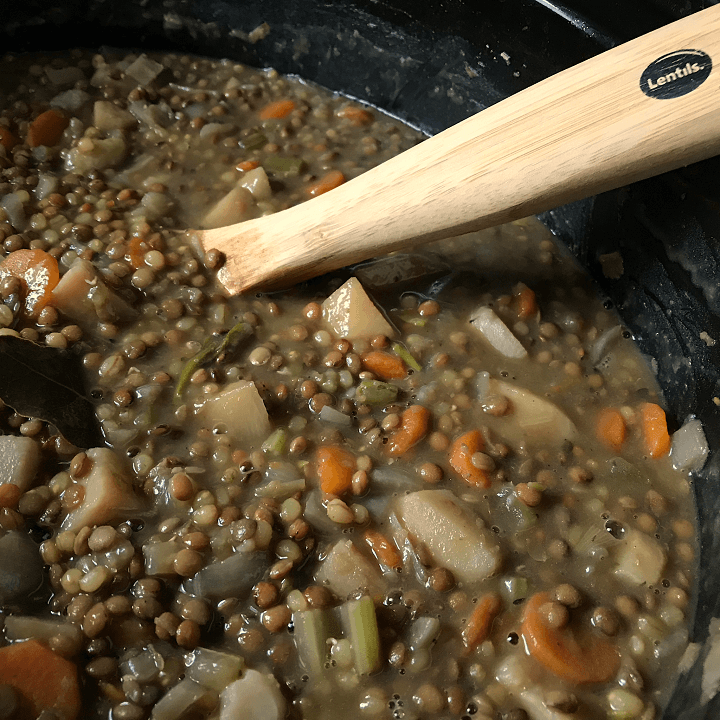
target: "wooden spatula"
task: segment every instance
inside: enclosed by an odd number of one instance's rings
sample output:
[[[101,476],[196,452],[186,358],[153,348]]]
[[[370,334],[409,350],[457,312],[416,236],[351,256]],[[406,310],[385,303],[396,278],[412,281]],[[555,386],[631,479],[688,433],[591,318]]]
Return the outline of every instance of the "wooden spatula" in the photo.
[[[697,13],[570,68],[475,115],[324,195],[276,214],[222,228],[197,232],[203,250],[217,249],[226,256],[218,277],[230,293],[285,286],[383,253],[513,220],[710,157],[720,151],[720,9],[718,5]]]

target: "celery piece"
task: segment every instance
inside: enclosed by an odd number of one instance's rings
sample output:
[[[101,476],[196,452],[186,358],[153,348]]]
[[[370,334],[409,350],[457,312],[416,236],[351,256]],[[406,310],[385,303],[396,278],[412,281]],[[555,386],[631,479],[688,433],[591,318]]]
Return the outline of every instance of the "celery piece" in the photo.
[[[359,599],[346,602],[341,608],[341,619],[345,635],[350,641],[354,657],[355,669],[359,675],[369,674],[380,669],[381,660],[380,653],[380,641],[374,604],[370,596],[364,596]]]
[[[518,576],[512,576],[507,578],[502,582],[501,589],[502,593],[507,599],[511,603],[525,599],[529,596],[529,583],[526,577]]]
[[[529,507],[519,499],[515,493],[513,492],[508,494],[506,502],[508,509],[517,522],[517,529],[521,531],[526,529],[536,524],[538,520],[538,514],[533,508]]]
[[[394,343],[392,346],[393,351],[412,369],[416,371],[421,371],[422,367],[407,349],[401,343]]]
[[[356,393],[356,398],[362,403],[367,403],[373,405],[386,405],[395,402],[398,396],[399,388],[392,384],[375,380],[364,380],[357,386]]]
[[[242,147],[247,150],[254,150],[259,149],[266,145],[268,141],[267,137],[261,133],[255,133],[242,140],[241,143]]]
[[[328,646],[327,641],[330,634],[330,619],[327,612],[321,609],[311,609],[292,613],[294,641],[297,649],[299,660],[312,679],[320,676],[326,668]]]
[[[233,350],[240,341],[252,333],[252,328],[248,323],[241,321],[234,326],[225,334],[214,334],[207,338],[196,355],[189,359],[183,368],[175,389],[174,400],[176,404],[181,403],[184,390],[195,371],[204,365],[222,356],[223,352]]]
[[[285,448],[287,437],[287,431],[283,428],[277,428],[265,441],[262,445],[262,450],[267,453],[278,455],[282,454]]]
[[[263,162],[263,166],[266,171],[292,176],[298,176],[305,168],[305,162],[302,158],[294,157],[283,157],[275,155],[269,155]]]

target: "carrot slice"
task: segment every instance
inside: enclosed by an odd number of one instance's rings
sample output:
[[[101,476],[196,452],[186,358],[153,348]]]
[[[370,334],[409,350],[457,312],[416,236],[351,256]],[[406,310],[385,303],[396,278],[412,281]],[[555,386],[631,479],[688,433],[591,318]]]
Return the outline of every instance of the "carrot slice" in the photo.
[[[412,447],[420,441],[427,433],[430,425],[431,413],[425,407],[418,405],[414,405],[407,408],[403,413],[400,427],[391,438],[386,447],[389,455],[403,455]]]
[[[0,126],[0,144],[8,151],[12,149],[19,141],[17,137],[7,128],[1,125]]]
[[[495,619],[499,614],[502,608],[502,602],[500,597],[497,593],[491,592],[482,596],[477,603],[461,634],[464,646],[470,651],[485,641],[489,636],[492,625]]]
[[[338,110],[336,114],[338,117],[346,119],[355,125],[360,126],[371,124],[374,120],[374,116],[368,110],[352,105],[346,105]]]
[[[378,531],[369,529],[363,534],[363,538],[380,564],[392,569],[398,569],[402,567],[402,559],[397,549],[391,541]]]
[[[401,379],[407,377],[407,368],[404,362],[399,356],[381,351],[372,351],[362,355],[362,365],[368,370],[384,380]]]
[[[133,236],[127,246],[126,258],[134,269],[138,269],[144,265],[144,257],[147,250],[147,245],[144,240],[144,239],[138,236]]]
[[[535,292],[524,284],[520,283],[515,294],[515,304],[517,308],[517,315],[519,319],[526,319],[535,315],[538,309]]]
[[[12,276],[20,280],[24,294],[24,311],[30,317],[36,317],[49,301],[53,290],[59,281],[59,271],[56,259],[44,251],[37,249],[22,249],[10,253],[0,264],[0,278]]]
[[[339,446],[320,446],[316,452],[316,469],[322,491],[328,494],[340,495],[350,490],[352,486],[352,477],[356,469],[356,458],[351,452]]]
[[[281,100],[266,104],[260,111],[258,116],[262,119],[282,119],[291,113],[295,108],[295,103],[291,100]]]
[[[485,488],[490,487],[490,479],[487,473],[483,470],[474,466],[471,459],[474,454],[483,450],[485,446],[483,437],[479,430],[472,430],[458,437],[453,443],[450,449],[449,458],[450,465],[463,479],[468,485]]]
[[[81,710],[81,700],[77,669],[76,665],[71,661],[61,657],[36,640],[29,640],[0,648],[0,683],[12,686],[22,697],[27,706],[28,716],[36,718],[46,711],[59,720],[77,720]]]
[[[547,626],[539,609],[552,598],[546,593],[542,591],[532,596],[527,602],[521,628],[521,632],[529,652],[536,660],[558,677],[576,685],[607,682],[613,678],[619,669],[620,659],[617,649],[613,643],[590,636],[582,645],[569,628],[557,629]]]
[[[236,165],[236,169],[242,171],[246,172],[255,169],[259,166],[259,162],[251,160],[246,161],[241,161]]]
[[[346,180],[344,174],[338,170],[333,170],[328,173],[319,180],[306,188],[306,194],[310,197],[315,197],[330,191],[343,184]]]
[[[39,115],[33,120],[28,129],[27,143],[32,147],[42,146],[53,146],[57,144],[66,128],[69,124],[69,119],[64,116],[55,110],[51,109]]]
[[[597,437],[603,442],[617,452],[621,449],[626,437],[626,426],[625,421],[621,413],[616,408],[605,408],[599,414],[596,427]]]
[[[658,458],[664,456],[670,451],[671,441],[667,428],[666,414],[660,406],[654,403],[644,403],[641,407],[641,414],[643,433],[645,444],[645,451],[653,458]]]

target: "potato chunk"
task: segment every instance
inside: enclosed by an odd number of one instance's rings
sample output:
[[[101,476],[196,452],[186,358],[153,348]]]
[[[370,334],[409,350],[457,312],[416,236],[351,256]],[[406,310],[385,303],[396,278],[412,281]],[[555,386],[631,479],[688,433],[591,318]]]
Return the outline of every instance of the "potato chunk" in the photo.
[[[105,448],[94,448],[86,452],[92,463],[92,468],[86,477],[82,478],[78,483],[86,488],[83,502],[68,514],[63,521],[62,526],[63,530],[72,530],[76,531],[85,526],[92,527],[96,525],[108,524],[127,519],[143,509],[143,504],[135,494],[125,474],[119,458],[112,450]]]
[[[40,447],[34,440],[28,437],[8,436],[0,436],[0,484],[9,483],[15,484],[23,493],[29,489],[35,476],[40,460]]]
[[[204,402],[198,413],[200,418],[211,427],[219,425],[224,426],[228,435],[236,441],[246,446],[257,447],[266,439],[272,429],[266,408],[253,382],[247,381],[238,381],[227,386],[224,391]]]
[[[393,336],[395,331],[369,297],[357,278],[351,278],[325,300],[323,304],[323,317],[328,328],[339,337],[350,339],[369,339],[378,335]]]
[[[500,569],[501,557],[499,544],[489,531],[479,525],[463,508],[452,491],[444,490],[423,490],[400,497],[397,504],[399,518],[406,529],[417,541],[425,545],[434,561],[439,565],[451,570],[458,580],[469,583],[482,580],[494,574]]]
[[[623,546],[617,557],[617,566],[615,571],[618,576],[627,582],[634,585],[655,585],[660,581],[666,562],[666,554],[662,547],[655,539],[640,531],[632,530],[622,540]]]
[[[253,197],[250,191],[244,187],[238,186],[233,188],[210,209],[203,219],[202,226],[207,229],[222,227],[243,221],[249,217],[249,210],[254,205]]]
[[[219,720],[235,720],[239,718],[246,720],[282,720],[286,714],[286,703],[283,697],[276,679],[271,675],[248,669],[241,678],[229,684],[220,694]]]
[[[320,584],[325,585],[343,600],[361,593],[369,595],[377,601],[383,596],[385,589],[385,582],[376,566],[362,554],[358,550],[350,540],[341,540],[334,545],[315,574],[316,581]]]

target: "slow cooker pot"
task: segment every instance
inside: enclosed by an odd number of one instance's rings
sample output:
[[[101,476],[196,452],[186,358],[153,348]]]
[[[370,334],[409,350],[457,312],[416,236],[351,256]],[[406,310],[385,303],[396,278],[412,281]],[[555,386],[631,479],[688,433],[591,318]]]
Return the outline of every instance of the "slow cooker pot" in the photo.
[[[716,3],[711,0],[574,0],[565,3],[552,0],[423,0],[355,0],[339,3],[303,0],[67,0],[58,6],[34,0],[3,6],[0,48],[17,51],[106,46],[175,50],[234,59],[258,66],[272,66],[377,105],[432,134],[562,69],[645,32]],[[693,667],[681,675],[663,717],[667,720],[708,720],[720,717],[720,701],[705,672],[720,656],[712,647],[711,620],[720,613],[720,442],[720,244],[720,159],[715,159],[546,213],[542,218],[594,277],[602,293],[614,304],[644,353],[651,358],[673,420],[679,425],[693,415],[702,421],[711,451],[704,469],[693,477],[699,522],[699,558],[691,641],[702,645]],[[608,279],[601,271],[600,255],[620,252],[625,270],[619,278]],[[258,39],[249,32],[267,22],[270,32]]]

